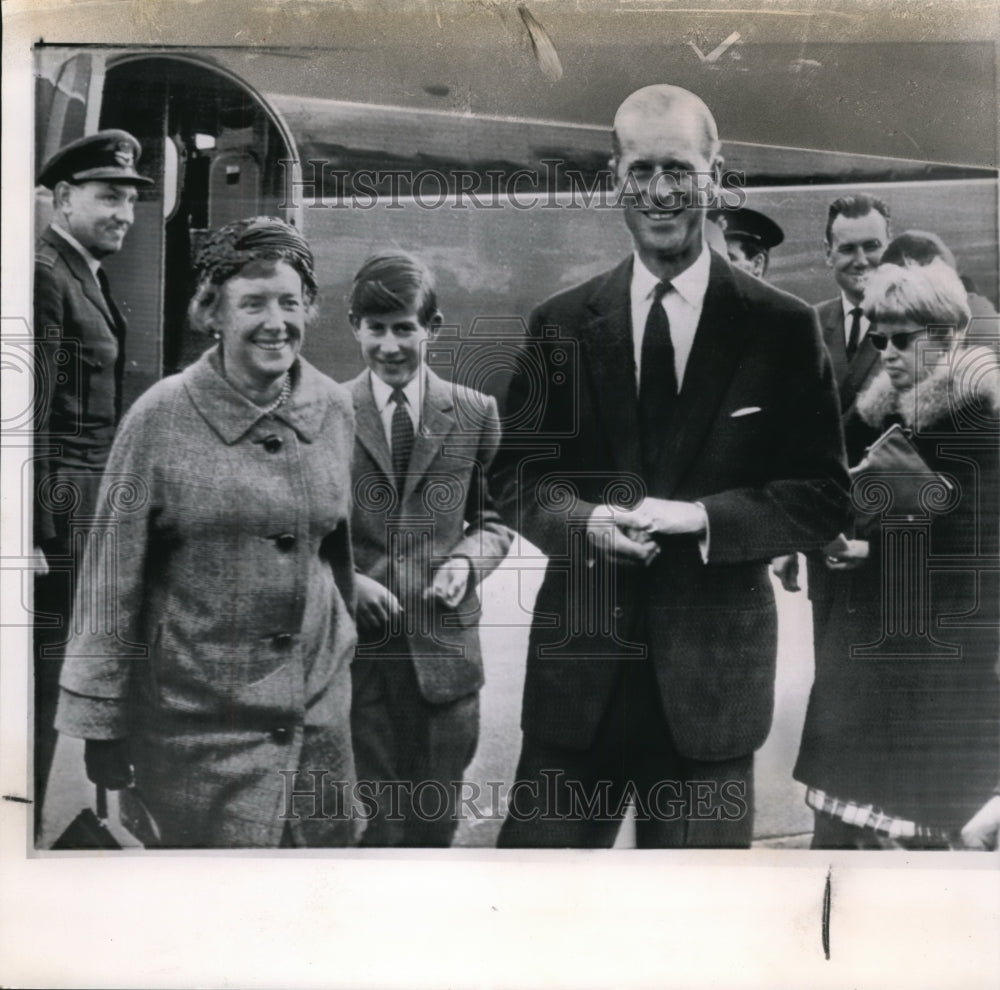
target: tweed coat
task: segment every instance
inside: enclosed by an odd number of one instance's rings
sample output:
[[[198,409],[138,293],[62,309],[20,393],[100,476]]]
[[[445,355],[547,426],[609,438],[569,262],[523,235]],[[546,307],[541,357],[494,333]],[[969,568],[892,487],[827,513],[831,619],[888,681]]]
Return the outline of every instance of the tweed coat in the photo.
[[[80,252],[49,227],[37,240],[34,273],[34,331],[37,344],[37,421],[35,469],[36,487],[34,526],[36,544],[44,547],[58,537],[65,544],[67,523],[57,511],[59,501],[45,495],[43,488],[54,474],[70,475],[64,480],[77,481],[86,494],[86,474],[100,474],[109,452],[120,410],[121,353],[126,324],[119,311],[110,309],[92,272]],[[88,516],[90,505],[79,505],[78,512]],[[55,552],[65,552],[65,546],[57,546]]]
[[[665,712],[678,752],[695,760],[722,760],[748,755],[764,742],[773,716],[777,613],[766,564],[776,554],[825,545],[845,524],[847,499],[842,437],[831,368],[811,306],[738,270],[712,251],[708,288],[677,405],[651,476],[642,467],[629,293],[633,260],[544,302],[534,311],[509,392],[503,422],[510,423],[497,461],[498,495],[504,517],[550,558],[536,603],[525,681],[522,729],[543,743],[580,749],[590,746],[615,687],[620,665],[648,655],[655,670]],[[710,523],[707,565],[693,536],[662,537],[663,553],[647,568],[614,566],[592,556],[583,537],[586,521],[597,504],[632,501],[642,494],[703,503]]]
[[[912,628],[925,628],[938,647],[931,652],[915,642],[881,656],[857,650],[884,640],[888,626],[883,613],[883,550],[879,520],[861,535],[869,541],[869,559],[857,570],[830,573],[835,594],[830,619],[817,646],[816,671],[794,777],[845,801],[853,801],[923,825],[958,830],[992,793],[1000,760],[1000,687],[996,678],[1000,639],[1000,576],[995,565],[1000,547],[1000,368],[990,349],[957,350],[913,390],[898,392],[883,371],[858,397],[856,414],[861,426],[877,434],[893,423],[904,425],[930,468],[949,477],[955,498],[929,508],[926,538],[927,563],[922,573],[910,574],[895,564],[893,587],[900,602],[907,576],[924,581],[925,608]]]
[[[443,379],[427,368],[420,421],[402,493],[395,490],[391,455],[372,392],[368,369],[348,383],[353,399],[357,428],[352,467],[354,486],[352,536],[357,570],[394,590],[408,614],[405,636],[421,692],[428,702],[451,702],[481,688],[484,679],[478,625],[481,613],[478,585],[505,557],[513,537],[495,507],[486,480],[501,438],[496,401],[491,397]],[[436,566],[457,555],[470,559],[471,573],[466,595],[454,610],[440,608],[423,598]],[[379,640],[360,646],[359,650],[378,656]]]
[[[336,785],[354,778],[349,720],[351,660],[355,643],[348,468],[353,440],[353,413],[347,392],[300,358],[293,368],[293,389],[287,404],[267,416],[223,378],[218,350],[214,348],[183,372],[159,382],[138,400],[124,419],[107,467],[97,525],[99,549],[82,582],[76,605],[80,631],[71,639],[62,675],[57,729],[82,738],[129,738],[139,787],[170,846],[278,846],[285,823],[287,771],[303,770],[298,786],[308,790],[320,774],[325,782],[323,807],[299,798],[291,826],[297,842],[308,845],[345,845],[353,833],[346,806],[337,806]],[[91,622],[87,604],[104,589],[114,621]]]

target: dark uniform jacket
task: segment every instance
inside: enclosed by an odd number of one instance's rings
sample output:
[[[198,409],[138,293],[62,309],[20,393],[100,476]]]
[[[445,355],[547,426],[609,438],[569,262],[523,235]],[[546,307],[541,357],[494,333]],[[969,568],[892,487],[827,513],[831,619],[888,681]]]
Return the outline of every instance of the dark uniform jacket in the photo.
[[[87,489],[90,475],[99,474],[107,459],[120,411],[121,359],[125,325],[120,313],[108,306],[95,277],[81,253],[51,228],[45,230],[37,242],[34,275],[34,330],[37,346],[36,377],[36,463],[35,542],[44,548],[57,538],[65,540],[59,481],[73,485],[75,478],[83,481],[75,487]],[[78,506],[77,511],[86,514],[86,507]]]

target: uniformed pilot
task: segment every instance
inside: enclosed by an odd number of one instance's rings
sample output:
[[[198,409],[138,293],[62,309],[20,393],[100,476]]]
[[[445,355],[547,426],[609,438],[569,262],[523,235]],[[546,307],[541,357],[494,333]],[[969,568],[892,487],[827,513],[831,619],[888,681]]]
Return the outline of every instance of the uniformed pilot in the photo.
[[[153,181],[135,171],[142,147],[132,135],[122,130],[104,130],[65,145],[44,164],[37,182],[52,191],[53,219],[37,240],[34,271],[34,331],[36,343],[36,425],[34,519],[35,555],[45,563],[36,580],[34,645],[35,697],[34,803],[36,839],[41,823],[40,807],[57,739],[53,726],[59,675],[72,607],[74,560],[74,528],[92,515],[99,484],[120,413],[125,321],[113,298],[100,262],[120,250],[133,221],[139,186],[151,186]]]
[[[744,207],[736,210],[714,210],[708,213],[708,219],[714,222],[721,229],[724,236],[728,258],[733,265],[759,278],[765,277],[769,261],[769,251],[784,241],[784,234],[780,226],[764,214],[749,208]]]

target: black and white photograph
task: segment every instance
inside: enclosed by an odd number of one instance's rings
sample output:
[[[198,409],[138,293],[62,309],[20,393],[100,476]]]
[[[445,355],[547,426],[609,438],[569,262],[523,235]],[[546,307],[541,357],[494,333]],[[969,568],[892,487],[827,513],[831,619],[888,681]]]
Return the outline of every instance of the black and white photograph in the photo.
[[[1000,278],[996,3],[718,3],[411,0],[407,2],[63,2],[4,5],[3,470],[2,851],[15,882],[0,909],[3,985],[508,986],[993,986],[998,978],[1000,792]],[[233,917],[233,946],[203,958],[215,901]],[[104,912],[130,930],[123,945],[97,919]]]

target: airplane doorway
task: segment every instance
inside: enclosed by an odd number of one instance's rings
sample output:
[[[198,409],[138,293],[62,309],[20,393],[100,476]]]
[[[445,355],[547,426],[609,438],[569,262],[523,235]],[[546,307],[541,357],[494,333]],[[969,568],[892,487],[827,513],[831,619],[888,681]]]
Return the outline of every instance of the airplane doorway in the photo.
[[[143,145],[142,171],[156,180],[155,188],[142,196],[126,249],[107,263],[109,275],[126,308],[129,321],[126,361],[125,401],[126,406],[161,376],[174,373],[192,362],[211,342],[187,327],[186,310],[194,287],[191,272],[193,257],[205,232],[233,220],[264,213],[293,219],[280,206],[284,201],[285,170],[277,162],[295,157],[293,143],[265,103],[236,77],[203,61],[183,56],[141,55],[108,62],[104,85],[99,127],[121,127],[135,135]]]

